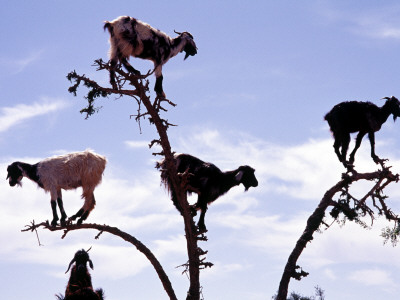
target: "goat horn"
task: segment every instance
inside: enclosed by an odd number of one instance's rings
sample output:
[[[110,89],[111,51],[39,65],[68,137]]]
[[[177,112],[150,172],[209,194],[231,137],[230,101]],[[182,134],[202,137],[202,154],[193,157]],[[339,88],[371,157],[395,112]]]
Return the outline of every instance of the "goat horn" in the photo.
[[[75,256],[71,261],[66,272],[65,273],[65,274],[69,272],[67,271],[69,271],[71,266],[75,261]]]
[[[388,100],[392,97],[385,97],[381,98],[381,100],[384,99]]]
[[[87,250],[85,251],[88,252],[91,250],[92,246]]]
[[[175,33],[179,35],[183,33],[182,32],[178,32],[174,30]]]

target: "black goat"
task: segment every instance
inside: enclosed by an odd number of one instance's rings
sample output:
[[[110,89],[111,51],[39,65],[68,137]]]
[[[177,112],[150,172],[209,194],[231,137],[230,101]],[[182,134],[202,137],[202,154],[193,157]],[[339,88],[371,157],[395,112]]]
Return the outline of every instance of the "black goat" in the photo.
[[[186,54],[184,58],[185,60],[189,55],[194,56],[197,52],[197,48],[192,35],[187,32],[177,33],[179,37],[172,38],[163,32],[150,26],[150,25],[129,16],[121,16],[112,21],[105,21],[104,30],[108,29],[110,36],[110,43],[111,45],[109,53],[111,70],[110,71],[110,82],[115,90],[117,87],[115,81],[115,68],[118,62],[122,63],[128,71],[136,75],[140,75],[140,72],[132,67],[128,62],[129,56],[137,57],[153,61],[154,65],[154,70],[156,78],[155,89],[157,95],[165,98],[162,85],[163,76],[162,75],[162,66],[171,58],[184,50]]]
[[[374,104],[370,102],[366,102],[352,101],[339,103],[332,108],[332,110],[325,115],[325,120],[329,123],[330,129],[333,134],[335,140],[333,146],[338,157],[339,161],[343,163],[345,167],[354,163],[354,157],[357,150],[360,146],[363,137],[368,133],[371,146],[371,156],[376,164],[382,160],[375,154],[375,132],[380,130],[383,123],[384,123],[392,113],[394,122],[400,115],[400,103],[398,99],[393,96],[391,97],[385,97],[386,101],[382,107],[378,107]],[[354,149],[351,153],[349,158],[349,162],[347,164],[346,157],[348,148],[350,141],[350,133],[354,133],[358,132]]]
[[[70,270],[71,266],[73,265],[67,287],[66,286],[65,297],[61,295],[56,295],[57,300],[104,300],[104,293],[102,289],[93,290],[91,276],[87,268],[87,263],[89,263],[90,268],[93,269],[93,264],[89,257],[88,252],[90,249],[86,251],[83,249],[76,252],[67,269],[66,273]]]
[[[196,216],[196,211],[200,209],[201,213],[198,223],[199,228],[202,232],[207,230],[205,224],[204,219],[208,204],[212,202],[229,191],[233,187],[243,183],[246,192],[250,187],[258,187],[258,182],[254,174],[255,170],[249,166],[241,166],[235,170],[223,172],[214,164],[205,162],[195,157],[188,154],[175,154],[174,157],[178,173],[188,172],[188,178],[187,193],[196,192],[198,195],[197,203],[192,206],[192,213]],[[173,203],[182,215],[182,210],[177,200],[176,195],[173,189],[168,176],[165,164],[165,160],[157,163],[156,167],[161,170],[161,180],[171,194]]]

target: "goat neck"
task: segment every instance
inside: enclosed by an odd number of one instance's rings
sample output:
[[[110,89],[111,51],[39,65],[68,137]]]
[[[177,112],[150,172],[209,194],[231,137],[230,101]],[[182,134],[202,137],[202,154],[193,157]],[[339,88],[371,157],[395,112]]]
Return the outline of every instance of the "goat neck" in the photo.
[[[41,187],[43,187],[43,186],[37,173],[38,164],[36,164],[32,165],[27,163],[21,162],[16,162],[11,165],[13,165],[17,166],[20,171],[22,172],[22,176],[27,178],[35,182]]]
[[[237,172],[238,174],[238,169],[230,171],[222,172],[220,180],[221,184],[220,185],[220,192],[221,194],[225,194],[227,192],[233,187],[239,185],[240,183],[241,182],[236,179]]]

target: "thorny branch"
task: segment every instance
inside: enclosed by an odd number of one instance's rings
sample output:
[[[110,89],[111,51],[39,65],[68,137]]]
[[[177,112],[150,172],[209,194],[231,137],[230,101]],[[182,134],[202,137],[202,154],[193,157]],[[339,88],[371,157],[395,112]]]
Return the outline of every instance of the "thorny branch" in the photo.
[[[81,110],[81,113],[86,113],[86,119],[93,114],[97,112],[100,108],[94,107],[95,100],[99,97],[107,97],[112,94],[122,96],[133,97],[138,104],[137,115],[132,115],[139,124],[139,128],[141,131],[140,120],[147,118],[156,128],[159,135],[159,139],[155,139],[150,143],[149,148],[158,143],[161,147],[163,151],[152,155],[163,155],[165,158],[166,165],[172,186],[176,192],[177,200],[183,209],[183,214],[185,233],[187,243],[189,276],[190,278],[190,285],[186,300],[199,300],[201,291],[199,271],[202,266],[211,267],[212,264],[204,262],[204,259],[200,260],[197,243],[199,241],[206,241],[207,239],[205,235],[198,232],[193,220],[190,207],[187,200],[186,191],[181,187],[180,178],[176,173],[176,169],[171,148],[168,137],[166,132],[170,126],[177,126],[160,117],[160,112],[165,112],[168,110],[162,105],[166,104],[174,107],[177,105],[170,100],[158,97],[152,102],[147,94],[149,90],[149,82],[147,78],[152,72],[138,76],[126,73],[118,66],[114,70],[116,73],[116,83],[117,89],[102,87],[94,81],[87,77],[78,75],[75,71],[68,74],[67,78],[75,84],[68,90],[76,96],[76,90],[82,81],[89,90],[88,94],[85,98],[89,101],[87,107]],[[94,64],[98,70],[105,70],[110,71],[110,65],[99,59]],[[133,90],[123,88],[127,84],[133,87]],[[143,113],[142,107],[145,108]]]
[[[324,221],[326,209],[330,206],[334,206],[329,214],[337,221],[341,213],[343,216],[343,220],[352,220],[364,227],[367,225],[360,219],[366,215],[370,216],[372,223],[375,218],[373,209],[376,208],[379,215],[384,215],[388,221],[395,221],[395,228],[392,230],[388,229],[382,232],[382,236],[389,239],[397,241],[396,234],[399,235],[400,229],[399,223],[400,219],[398,215],[394,214],[388,206],[386,202],[387,196],[383,195],[383,191],[390,183],[399,181],[399,174],[393,174],[390,170],[391,167],[386,167],[383,160],[380,162],[382,169],[369,173],[357,173],[352,166],[349,166],[348,171],[342,175],[342,179],[335,185],[326,192],[318,206],[308,219],[306,227],[291,253],[286,264],[280,283],[276,300],[287,300],[289,282],[291,278],[299,280],[309,274],[304,271],[297,264],[298,259],[308,243],[312,241],[314,232],[318,230],[321,224],[328,224]],[[351,184],[360,180],[377,181],[372,187],[361,199],[357,199],[348,192]],[[367,202],[368,198],[372,200],[372,209]],[[340,192],[339,198],[335,201],[334,196]],[[301,272],[295,271],[300,268]]]
[[[138,105],[137,114],[133,115],[140,126],[140,118],[148,118],[152,124],[153,122],[150,113],[147,111],[143,113],[141,111],[143,101],[143,97],[147,97],[146,93],[149,91],[149,80],[147,79],[154,71],[149,71],[143,75],[137,75],[126,73],[118,65],[115,69],[116,75],[115,77],[118,89],[104,87],[100,85],[95,81],[83,75],[78,75],[75,70],[69,73],[66,78],[70,81],[75,83],[67,90],[75,96],[77,95],[77,89],[82,82],[89,90],[88,94],[84,97],[88,100],[88,106],[79,111],[86,114],[86,119],[101,109],[101,107],[95,107],[94,103],[97,98],[101,97],[105,98],[113,94],[121,96],[128,96],[134,98]],[[152,106],[157,113],[161,110],[166,112],[168,110],[162,106],[164,102],[174,107],[176,104],[169,100],[156,97],[156,98]],[[105,70],[110,71],[110,65],[101,59],[96,59],[93,66],[97,67],[97,70]],[[161,118],[163,125],[167,127],[172,126],[177,126]],[[126,83],[135,89],[124,89]]]

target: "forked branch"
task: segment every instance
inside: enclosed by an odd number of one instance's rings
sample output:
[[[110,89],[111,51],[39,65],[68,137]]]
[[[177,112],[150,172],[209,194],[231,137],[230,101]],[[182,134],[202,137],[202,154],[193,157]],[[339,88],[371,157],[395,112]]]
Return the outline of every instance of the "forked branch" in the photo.
[[[342,212],[347,219],[361,222],[359,218],[368,214],[374,220],[373,209],[379,207],[379,213],[381,210],[388,221],[394,220],[397,227],[399,223],[399,217],[392,212],[387,206],[386,201],[387,197],[382,194],[385,187],[394,182],[398,182],[399,178],[399,174],[394,174],[390,171],[390,167],[385,167],[381,163],[382,169],[375,172],[367,173],[357,173],[353,168],[346,173],[342,174],[342,179],[335,185],[326,192],[318,206],[308,219],[306,227],[296,244],[289,257],[281,279],[276,300],[287,300],[288,288],[291,278],[300,279],[308,275],[308,273],[302,270],[297,264],[298,259],[308,243],[312,241],[314,232],[318,230],[321,224],[327,224],[323,220],[325,216],[326,209],[330,206],[334,207],[331,214],[336,220]],[[377,181],[372,187],[359,201],[349,194],[349,187],[351,184],[360,180]],[[369,207],[366,201],[371,197],[373,206]],[[394,239],[390,232],[386,232],[389,238]],[[334,196],[340,194],[339,200],[335,200]],[[295,271],[300,268],[301,272]]]

